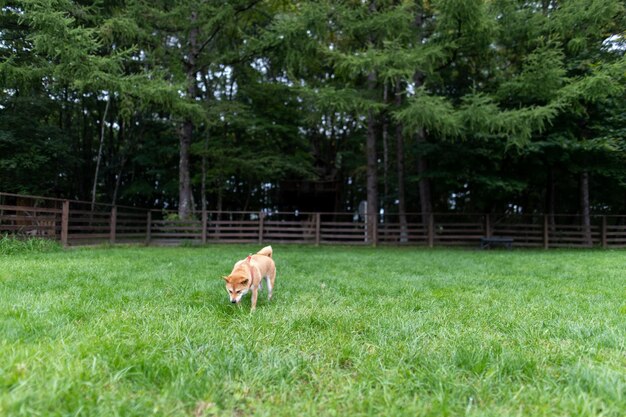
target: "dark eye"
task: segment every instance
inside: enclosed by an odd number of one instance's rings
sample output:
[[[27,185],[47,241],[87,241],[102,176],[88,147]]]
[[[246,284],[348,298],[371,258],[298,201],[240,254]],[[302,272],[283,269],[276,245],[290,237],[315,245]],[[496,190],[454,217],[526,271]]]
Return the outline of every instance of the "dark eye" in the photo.
[[[236,294],[240,294],[241,292],[241,290],[240,290],[236,292],[238,293]]]

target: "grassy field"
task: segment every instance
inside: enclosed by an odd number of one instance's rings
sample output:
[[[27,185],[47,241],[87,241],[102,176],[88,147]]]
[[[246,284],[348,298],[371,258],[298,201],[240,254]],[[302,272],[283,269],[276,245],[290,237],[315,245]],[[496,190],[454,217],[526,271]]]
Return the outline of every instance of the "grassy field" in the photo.
[[[269,304],[263,291],[255,314],[249,313],[250,295],[238,306],[230,305],[220,276],[229,273],[233,263],[260,246],[232,246],[194,248],[99,248],[0,255],[0,415],[171,416],[419,416],[623,416],[626,412],[626,251],[482,251],[373,248],[273,246],[278,270],[274,300]]]

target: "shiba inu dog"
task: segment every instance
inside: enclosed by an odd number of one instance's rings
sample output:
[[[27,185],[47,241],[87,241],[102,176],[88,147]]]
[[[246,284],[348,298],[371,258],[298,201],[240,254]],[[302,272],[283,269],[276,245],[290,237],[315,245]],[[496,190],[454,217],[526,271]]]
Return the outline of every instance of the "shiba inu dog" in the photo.
[[[268,289],[268,300],[271,300],[276,273],[275,263],[272,257],[273,252],[271,246],[263,247],[257,254],[248,256],[246,259],[236,262],[232,271],[229,275],[223,277],[226,283],[226,287],[231,303],[239,303],[245,294],[252,290],[252,302],[251,311],[255,311],[258,293],[262,286],[262,279],[265,277]]]

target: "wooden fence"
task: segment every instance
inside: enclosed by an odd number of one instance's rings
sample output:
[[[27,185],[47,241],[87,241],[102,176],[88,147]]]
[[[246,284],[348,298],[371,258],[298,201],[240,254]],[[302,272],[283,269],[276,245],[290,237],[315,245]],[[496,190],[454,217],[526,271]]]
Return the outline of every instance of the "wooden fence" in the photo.
[[[199,213],[187,220],[178,220],[175,212],[98,204],[93,207],[87,202],[0,193],[0,234],[12,234],[22,236],[39,236],[57,240],[65,246],[108,243],[141,243],[162,245],[187,243],[274,243],[380,245],[465,246],[478,247],[482,237],[508,237],[513,239],[513,246],[536,248],[581,247],[626,248],[626,216],[592,216],[590,226],[583,226],[579,215],[518,215],[496,214],[435,213],[424,216],[418,213],[408,214],[402,223],[397,215],[376,216],[376,221],[352,213],[252,212],[248,211],[228,212],[207,211]]]

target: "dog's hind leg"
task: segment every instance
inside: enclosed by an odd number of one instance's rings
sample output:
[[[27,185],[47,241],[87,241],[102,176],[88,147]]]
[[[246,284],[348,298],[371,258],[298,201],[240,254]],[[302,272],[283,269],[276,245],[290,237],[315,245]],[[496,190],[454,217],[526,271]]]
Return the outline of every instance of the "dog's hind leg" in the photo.
[[[276,273],[276,270],[274,266],[266,278],[267,279],[268,293],[268,300],[271,300],[273,291]]]
[[[270,282],[270,277],[271,276],[267,275],[264,277],[267,285],[268,291],[268,299],[271,298],[272,286]]]
[[[251,311],[254,311],[256,308],[258,292],[258,288],[252,286],[252,294],[251,307]]]

